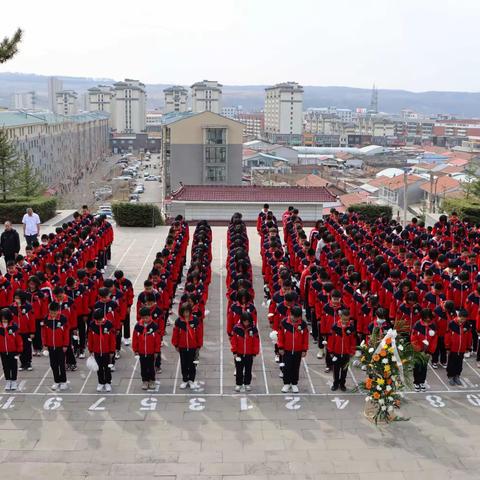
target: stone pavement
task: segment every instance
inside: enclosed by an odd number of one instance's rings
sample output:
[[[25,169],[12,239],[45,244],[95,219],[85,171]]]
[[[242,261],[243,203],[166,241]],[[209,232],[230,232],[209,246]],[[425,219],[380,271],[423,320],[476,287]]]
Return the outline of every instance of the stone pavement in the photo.
[[[141,391],[138,366],[130,350],[125,347],[113,376],[113,393],[96,394],[96,374],[90,374],[81,360],[78,371],[69,374],[70,388],[68,392],[51,392],[52,379],[46,358],[34,358],[34,372],[19,372],[20,392],[0,394],[0,472],[3,479],[59,479],[144,478],[216,480],[315,479],[445,479],[477,478],[480,465],[480,373],[471,359],[466,365],[463,388],[453,388],[445,385],[445,370],[428,371],[429,390],[425,394],[407,393],[401,413],[410,420],[376,428],[363,417],[364,397],[353,390],[356,381],[362,380],[362,372],[356,369],[349,376],[351,391],[332,394],[329,389],[330,375],[323,373],[323,360],[316,360],[316,349],[310,350],[301,372],[300,395],[280,394],[281,382],[273,356],[273,345],[269,339],[266,312],[262,305],[262,287],[258,240],[254,228],[249,230],[263,352],[255,359],[253,388],[251,394],[234,394],[233,360],[224,329],[225,227],[214,227],[213,272],[205,331],[205,342],[198,371],[200,390],[179,391],[179,366],[176,352],[168,345],[163,350],[162,372],[156,393]],[[122,269],[140,291],[156,252],[164,245],[167,227],[153,229],[116,228],[112,264]]]

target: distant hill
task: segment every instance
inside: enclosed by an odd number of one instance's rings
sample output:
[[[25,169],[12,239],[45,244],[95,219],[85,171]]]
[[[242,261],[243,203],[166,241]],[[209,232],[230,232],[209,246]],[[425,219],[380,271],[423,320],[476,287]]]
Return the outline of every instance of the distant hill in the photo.
[[[467,117],[480,117],[480,93],[458,92],[421,92],[417,93],[403,90],[379,90],[379,109],[384,112],[397,113],[405,107],[423,113],[449,113]],[[339,108],[369,107],[371,91],[366,89],[343,87],[304,86],[304,108],[315,107],[335,106]],[[37,94],[39,107],[47,107],[47,77],[33,74],[0,73],[0,106],[10,106],[13,93],[35,90]],[[248,110],[259,110],[263,108],[265,86],[261,85],[231,86],[225,85],[223,91],[223,103],[226,107],[239,105]],[[105,84],[114,83],[113,79],[99,79],[79,77],[59,77],[64,81],[64,88],[76,90],[80,95],[90,87],[100,83]],[[163,106],[163,90],[170,84],[147,84],[148,108],[152,109]]]

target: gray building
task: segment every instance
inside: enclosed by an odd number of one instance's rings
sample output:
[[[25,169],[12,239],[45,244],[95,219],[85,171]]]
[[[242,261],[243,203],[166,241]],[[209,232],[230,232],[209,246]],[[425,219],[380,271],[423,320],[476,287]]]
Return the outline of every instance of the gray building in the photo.
[[[162,130],[162,163],[163,167],[165,195],[179,188],[182,184],[199,185],[240,185],[242,180],[242,146],[243,124],[212,112],[204,112],[198,113],[187,112],[165,115]]]

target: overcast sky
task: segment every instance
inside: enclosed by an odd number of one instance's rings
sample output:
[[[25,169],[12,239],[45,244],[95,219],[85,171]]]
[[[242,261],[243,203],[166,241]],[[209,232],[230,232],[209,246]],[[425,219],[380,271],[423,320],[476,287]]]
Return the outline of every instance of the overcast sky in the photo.
[[[18,57],[0,67],[0,71],[121,79],[125,77],[136,78],[148,83],[172,83],[189,84],[200,79],[214,79],[226,84],[268,84],[290,80],[306,85],[339,85],[370,88],[374,82],[381,88],[398,88],[416,91],[435,90],[480,91],[480,38],[479,34],[480,0],[154,0],[82,0],[77,2],[54,0],[18,0],[1,2],[0,36],[10,35],[19,25],[26,32]]]

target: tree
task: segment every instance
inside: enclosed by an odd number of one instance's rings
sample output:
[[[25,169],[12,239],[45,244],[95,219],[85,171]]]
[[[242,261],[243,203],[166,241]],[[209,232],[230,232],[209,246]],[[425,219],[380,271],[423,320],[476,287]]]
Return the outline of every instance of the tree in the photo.
[[[18,195],[31,198],[40,194],[43,190],[43,186],[34,167],[30,158],[27,153],[24,153],[23,157],[20,163],[19,170],[16,178],[17,182],[16,183],[17,187],[16,191]]]
[[[17,153],[13,144],[9,139],[5,129],[1,128],[0,131],[0,196],[5,202],[9,193],[10,192],[14,191],[14,187],[19,165]]]
[[[6,62],[15,56],[18,51],[18,46],[22,39],[23,31],[19,28],[14,34],[11,38],[5,36],[0,43],[0,65]]]

